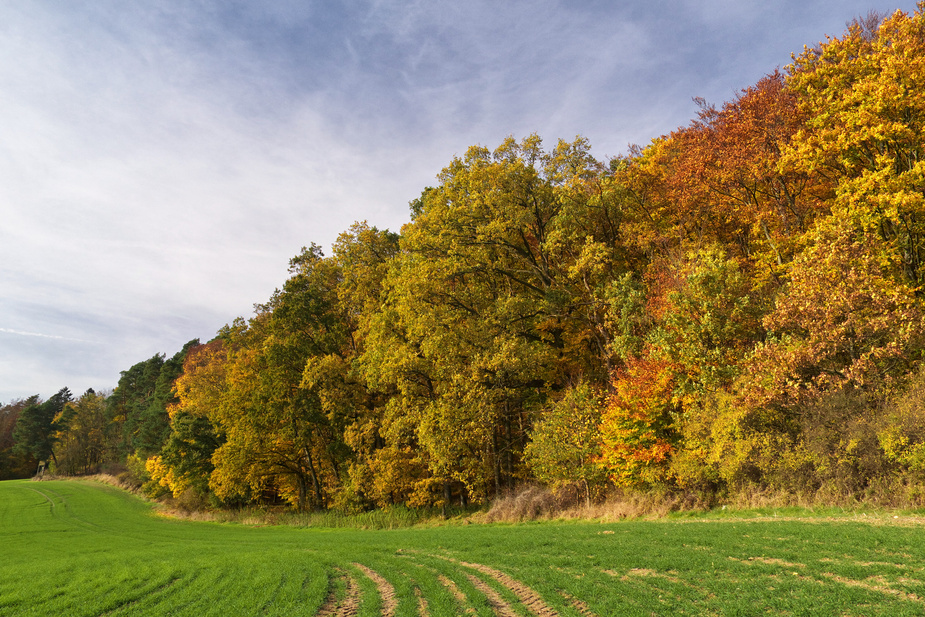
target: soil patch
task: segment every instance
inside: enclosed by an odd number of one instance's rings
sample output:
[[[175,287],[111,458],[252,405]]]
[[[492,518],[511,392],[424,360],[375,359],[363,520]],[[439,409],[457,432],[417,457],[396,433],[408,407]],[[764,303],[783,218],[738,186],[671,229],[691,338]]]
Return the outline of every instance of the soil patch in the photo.
[[[369,578],[374,582],[382,600],[382,615],[385,617],[393,617],[397,606],[397,600],[394,588],[387,580],[375,571],[365,565],[357,563],[351,564],[359,569]]]
[[[336,586],[331,582],[329,591],[325,602],[317,614],[317,617],[354,617],[358,613],[360,602],[360,588],[354,579],[342,571],[338,570],[338,579],[344,581],[346,588],[345,596],[342,601],[338,602]]]

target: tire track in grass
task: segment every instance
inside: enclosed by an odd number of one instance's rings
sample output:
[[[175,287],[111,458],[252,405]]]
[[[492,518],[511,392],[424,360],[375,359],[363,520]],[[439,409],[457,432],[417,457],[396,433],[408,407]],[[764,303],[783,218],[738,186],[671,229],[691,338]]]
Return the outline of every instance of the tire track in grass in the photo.
[[[551,608],[535,590],[505,573],[489,566],[438,556],[452,562],[478,571],[492,578],[514,594],[527,608],[530,612],[539,617],[559,617],[558,612]]]
[[[383,617],[393,617],[397,606],[397,600],[394,588],[387,580],[378,573],[365,565],[357,563],[351,564],[361,571],[374,582],[376,586],[382,601],[382,613]]]
[[[490,587],[484,580],[472,574],[467,573],[466,576],[475,587],[479,591],[485,595],[490,605],[498,617],[520,617],[498,592]]]
[[[138,595],[120,600],[116,601],[116,605],[100,613],[100,617],[117,614],[125,611],[129,611],[134,607],[145,602],[149,602],[154,598],[162,596],[170,590],[176,583],[183,578],[178,575],[171,575],[166,581],[155,587],[148,589],[140,589]]]
[[[433,574],[436,578],[450,593],[450,594],[460,607],[462,614],[468,615],[477,613],[476,609],[470,605],[466,595],[453,580],[432,567],[419,563],[415,563],[416,567],[426,570]],[[428,610],[426,598],[422,598],[420,587],[415,587],[415,592],[423,603],[423,609],[419,601],[419,609],[420,615],[424,616]],[[398,549],[397,553],[402,556],[408,557],[412,555],[424,555],[420,551],[409,549]],[[447,560],[446,558],[438,556],[440,559]]]
[[[584,617],[598,617],[593,611],[592,612],[586,603],[562,590],[559,590],[559,594],[577,611]]]
[[[421,590],[419,587],[414,587],[414,591],[416,596],[418,600],[418,611],[419,617],[429,617],[428,603]]]
[[[468,604],[468,600],[466,596],[454,581],[442,574],[438,576],[438,580],[448,589],[453,597],[461,606],[466,607]],[[471,606],[464,611],[468,614],[474,613],[477,611]]]
[[[889,583],[882,577],[873,577],[863,581],[856,580],[843,577],[827,572],[822,572],[823,576],[848,587],[853,587],[883,594],[890,595],[902,600],[919,604],[923,603],[922,598],[913,593],[906,592],[890,587]]]
[[[337,579],[344,582],[346,589],[345,596],[342,601],[338,601],[337,587],[334,583],[336,579],[331,579],[330,588],[326,599],[324,603],[317,613],[316,617],[354,617],[358,613],[360,602],[360,590],[359,586],[353,578],[344,572],[338,569],[338,574]]]

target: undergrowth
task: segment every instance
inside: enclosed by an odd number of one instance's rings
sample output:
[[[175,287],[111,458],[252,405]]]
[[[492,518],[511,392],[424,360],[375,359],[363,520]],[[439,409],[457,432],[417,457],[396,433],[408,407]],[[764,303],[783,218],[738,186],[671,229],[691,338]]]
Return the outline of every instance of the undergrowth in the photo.
[[[568,485],[555,488],[527,484],[498,498],[488,505],[450,508],[444,513],[441,508],[409,508],[401,505],[357,513],[336,510],[297,512],[284,507],[256,506],[237,508],[209,508],[199,502],[198,507],[167,497],[157,499],[158,512],[162,515],[189,520],[257,526],[286,526],[304,528],[366,529],[377,530],[456,525],[562,520],[610,522],[629,520],[676,518],[859,516],[925,516],[925,507],[918,503],[882,499],[879,495],[864,497],[823,493],[797,495],[784,491],[762,490],[741,491],[721,499],[711,495],[666,490],[632,491],[614,491],[589,504],[580,487]],[[87,478],[123,489],[144,497],[137,486],[113,475],[98,474]]]

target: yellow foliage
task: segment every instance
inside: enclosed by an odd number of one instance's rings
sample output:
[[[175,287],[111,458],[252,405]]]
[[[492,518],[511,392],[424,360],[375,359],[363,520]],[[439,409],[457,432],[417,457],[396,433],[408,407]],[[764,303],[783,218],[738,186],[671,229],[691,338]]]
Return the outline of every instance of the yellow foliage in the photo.
[[[189,479],[174,474],[174,470],[165,463],[160,456],[152,456],[147,459],[145,463],[145,467],[151,478],[151,481],[164,488],[170,491],[175,498],[180,496],[190,485]]]

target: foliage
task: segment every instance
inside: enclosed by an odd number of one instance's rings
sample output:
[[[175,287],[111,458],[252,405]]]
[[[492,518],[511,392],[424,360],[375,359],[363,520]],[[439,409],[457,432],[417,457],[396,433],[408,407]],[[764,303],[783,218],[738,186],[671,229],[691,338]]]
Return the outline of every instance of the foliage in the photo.
[[[15,442],[14,437],[14,431],[20,415],[24,409],[38,402],[39,397],[37,395],[26,399],[15,400],[6,405],[0,407],[0,480],[30,477],[36,470],[36,462],[28,452],[14,451]]]
[[[852,386],[872,391],[891,386],[892,380],[909,372],[917,362],[925,338],[925,314],[912,289],[895,280],[893,263],[883,263],[876,235],[854,228],[849,221],[834,217],[820,225],[814,233],[814,243],[792,263],[789,287],[777,296],[775,308],[764,321],[774,336],[754,353],[751,373],[758,381],[746,397],[755,405],[789,406],[816,398],[821,393]]]
[[[534,426],[524,453],[525,460],[533,475],[540,481],[553,486],[568,484],[582,485],[587,502],[604,487],[605,474],[599,462],[600,454],[600,437],[599,428],[601,421],[602,397],[588,384],[582,383],[568,389],[562,397],[547,406]]]
[[[460,484],[470,497],[481,500],[527,477],[521,458],[531,420],[546,392],[561,389],[570,379],[585,376],[603,381],[612,356],[611,337],[607,324],[607,283],[626,263],[619,241],[620,202],[581,138],[571,143],[560,142],[552,152],[545,152],[538,137],[531,136],[518,143],[510,138],[494,151],[475,146],[441,172],[438,186],[427,190],[416,204],[415,219],[402,230],[401,249],[386,279],[382,307],[377,311],[362,359],[369,381],[396,393],[384,410],[409,419],[384,419],[394,454],[417,447],[430,475],[403,489],[422,502],[440,483],[444,486],[443,502],[451,484]],[[430,499],[439,500],[439,490]]]
[[[31,455],[35,460],[48,462],[53,461],[57,464],[54,449],[56,440],[55,427],[55,421],[63,411],[67,403],[71,401],[72,395],[66,386],[46,401],[40,403],[37,397],[30,398],[31,403],[23,409],[20,414],[13,432],[14,446],[14,453]]]
[[[898,467],[901,472],[906,472],[918,479],[925,477],[925,369],[920,366],[918,370],[911,378],[906,388],[901,392],[889,399],[874,424],[879,442],[887,462]]]
[[[852,217],[890,243],[901,264],[906,279],[916,286],[922,282],[925,199],[925,159],[923,155],[925,122],[925,14],[921,6],[912,16],[897,11],[872,32],[856,20],[843,37],[830,39],[817,50],[809,49],[795,59],[788,82],[809,119],[788,149],[787,160],[800,169],[819,172],[831,178],[836,184],[837,204],[843,216]]]
[[[145,361],[136,364],[121,373],[119,383],[108,400],[108,412],[111,424],[111,449],[125,454],[137,452],[142,458],[155,453],[162,448],[169,433],[168,406],[174,402],[173,383],[182,371],[183,360],[189,348],[199,344],[198,338],[185,344],[183,348],[167,361],[163,354],[158,354]]]
[[[65,475],[80,475],[99,471],[100,465],[107,459],[106,420],[106,404],[107,396],[89,389],[75,401],[68,401],[54,421],[55,431],[55,451],[57,463],[57,471]]]
[[[170,420],[170,432],[166,442],[159,454],[148,459],[146,465],[153,483],[148,490],[153,493],[168,490],[177,498],[190,488],[203,497],[208,493],[208,480],[214,469],[212,457],[225,438],[210,421],[211,412],[220,404],[224,389],[227,358],[224,343],[220,338],[209,343],[191,347],[185,356],[182,372],[173,385],[177,401],[167,408]]]
[[[601,435],[603,443],[601,459],[616,484],[622,486],[643,486],[663,483],[667,479],[666,464],[675,447],[677,432],[676,420],[680,405],[674,395],[677,385],[675,367],[667,361],[648,358],[628,361],[626,366],[615,373],[613,389],[602,418]]]

